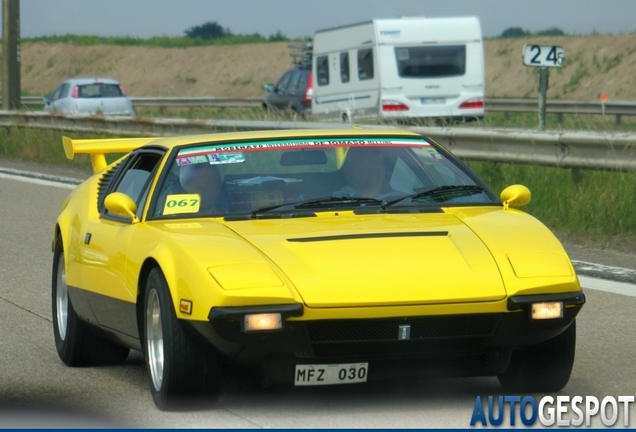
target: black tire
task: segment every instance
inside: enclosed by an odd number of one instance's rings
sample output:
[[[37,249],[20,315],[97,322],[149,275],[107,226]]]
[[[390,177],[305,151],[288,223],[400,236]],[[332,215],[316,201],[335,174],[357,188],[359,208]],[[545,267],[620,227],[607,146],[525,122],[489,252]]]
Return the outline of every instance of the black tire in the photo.
[[[550,392],[555,392],[564,388],[569,380],[574,362],[576,341],[576,322],[573,322],[565,331],[550,340],[515,351],[512,355],[508,370],[497,377],[506,391],[523,393]]]
[[[58,238],[54,254],[52,274],[52,308],[53,326],[56,349],[60,358],[66,365],[75,367],[84,366],[101,366],[122,364],[127,358],[130,350],[92,333],[76,314],[68,294],[68,288],[66,284],[66,274],[63,249],[60,239]]]
[[[143,348],[150,378],[150,387],[154,403],[160,410],[183,410],[204,408],[212,406],[217,402],[220,386],[220,365],[209,345],[195,341],[187,331],[184,325],[177,319],[166,281],[160,269],[154,268],[148,275],[144,297],[143,338]]]

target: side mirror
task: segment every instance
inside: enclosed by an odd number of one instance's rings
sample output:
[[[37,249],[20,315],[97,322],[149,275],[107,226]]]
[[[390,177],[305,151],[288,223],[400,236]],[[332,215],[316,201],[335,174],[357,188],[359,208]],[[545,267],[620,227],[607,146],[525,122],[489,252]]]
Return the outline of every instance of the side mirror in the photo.
[[[270,83],[271,84],[264,84],[262,85],[262,89],[270,93],[276,92],[275,91],[275,85]]]
[[[48,96],[43,97],[42,100],[46,103],[44,104],[49,105],[51,102],[51,98]]]
[[[104,205],[108,211],[118,216],[130,218],[132,223],[138,223],[139,221],[136,215],[137,207],[136,203],[134,202],[132,198],[125,194],[120,192],[115,192],[110,194],[105,198]]]
[[[509,206],[516,207],[524,206],[530,202],[531,198],[531,193],[529,189],[525,186],[516,184],[509,186],[502,191],[500,195],[500,198],[503,204],[505,210],[507,210]]]

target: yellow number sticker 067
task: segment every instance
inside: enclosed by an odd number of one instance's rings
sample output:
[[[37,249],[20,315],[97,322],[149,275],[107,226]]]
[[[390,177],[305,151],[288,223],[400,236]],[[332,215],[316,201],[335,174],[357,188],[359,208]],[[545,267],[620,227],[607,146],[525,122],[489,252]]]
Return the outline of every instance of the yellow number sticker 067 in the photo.
[[[175,194],[173,195],[167,195],[166,202],[163,211],[163,215],[167,215],[189,213],[198,213],[200,206],[200,198],[199,194]]]

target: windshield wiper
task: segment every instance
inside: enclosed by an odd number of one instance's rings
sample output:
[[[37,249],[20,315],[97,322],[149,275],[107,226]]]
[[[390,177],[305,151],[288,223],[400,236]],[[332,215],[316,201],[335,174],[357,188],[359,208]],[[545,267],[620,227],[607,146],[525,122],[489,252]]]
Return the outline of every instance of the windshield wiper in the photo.
[[[382,200],[374,198],[366,197],[335,196],[334,196],[312,199],[302,202],[295,204],[295,208],[303,208],[320,207],[326,204],[340,203],[365,204],[382,204]]]
[[[472,196],[472,194],[479,193],[485,191],[485,188],[475,185],[444,185],[446,186],[441,186],[430,189],[416,193],[404,196],[384,203],[383,208],[389,207],[404,200],[409,199],[413,200],[429,196],[433,196],[447,192],[469,192]]]
[[[294,209],[313,208],[321,207],[325,205],[336,203],[344,204],[349,203],[361,205],[364,204],[376,204],[381,205],[382,201],[374,198],[364,197],[352,197],[328,196],[326,197],[316,198],[298,202],[273,205],[258,208],[252,211],[251,213],[254,218],[259,214],[265,213],[270,211],[287,207],[293,207]]]

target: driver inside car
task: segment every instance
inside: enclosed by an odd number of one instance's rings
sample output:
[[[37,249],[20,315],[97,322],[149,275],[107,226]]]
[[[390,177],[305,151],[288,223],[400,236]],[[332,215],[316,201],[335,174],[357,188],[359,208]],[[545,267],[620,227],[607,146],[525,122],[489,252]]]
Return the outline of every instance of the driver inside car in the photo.
[[[201,201],[200,207],[198,213],[213,214],[219,214],[226,213],[225,207],[221,201],[220,194],[223,183],[224,175],[224,167],[220,165],[215,165],[204,163],[198,164],[186,165],[181,167],[179,177],[180,183],[187,194],[199,194]]]
[[[352,147],[347,152],[346,158],[342,167],[342,171],[345,179],[348,184],[336,195],[341,195],[353,197],[378,198],[385,196],[394,192],[386,180],[386,172],[384,156],[380,149],[372,148]]]

